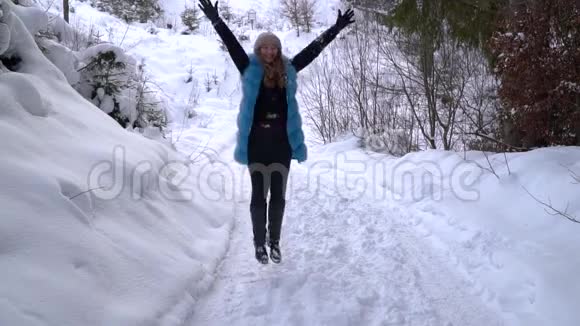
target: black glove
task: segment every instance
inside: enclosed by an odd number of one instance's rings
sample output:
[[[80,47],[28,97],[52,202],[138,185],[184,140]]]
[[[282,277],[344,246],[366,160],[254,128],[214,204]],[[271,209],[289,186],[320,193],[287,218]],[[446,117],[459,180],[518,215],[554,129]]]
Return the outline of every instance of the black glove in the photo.
[[[198,4],[199,7],[210,21],[213,22],[217,21],[220,17],[219,18],[218,7],[218,2],[220,1],[216,1],[215,6],[212,5],[210,0],[199,0],[200,4]]]
[[[340,9],[338,11],[338,16],[335,25],[340,31],[349,25],[355,22],[353,18],[354,16],[354,12],[352,9],[348,9],[343,15]]]

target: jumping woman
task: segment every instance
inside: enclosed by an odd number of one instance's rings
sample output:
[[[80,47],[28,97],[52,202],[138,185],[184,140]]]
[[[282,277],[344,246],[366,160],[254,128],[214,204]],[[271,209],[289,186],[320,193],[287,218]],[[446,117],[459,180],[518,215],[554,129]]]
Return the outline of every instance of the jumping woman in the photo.
[[[253,53],[247,54],[232,32],[219,16],[217,2],[213,6],[210,0],[200,0],[199,6],[209,20],[222,40],[241,75],[243,94],[237,119],[238,132],[234,158],[238,163],[248,166],[252,187],[250,210],[253,228],[253,239],[256,259],[263,264],[268,264],[268,253],[266,249],[266,240],[270,250],[270,259],[275,263],[281,263],[280,236],[286,200],[285,195],[291,160],[295,159],[300,163],[307,159],[307,149],[305,144],[301,118],[296,100],[297,82],[297,73],[307,67],[344,28],[353,23],[354,12],[348,9],[343,15],[339,9],[336,23],[290,60],[283,55],[281,41],[275,34],[268,32],[260,34],[254,44]],[[267,203],[268,191],[271,196]]]

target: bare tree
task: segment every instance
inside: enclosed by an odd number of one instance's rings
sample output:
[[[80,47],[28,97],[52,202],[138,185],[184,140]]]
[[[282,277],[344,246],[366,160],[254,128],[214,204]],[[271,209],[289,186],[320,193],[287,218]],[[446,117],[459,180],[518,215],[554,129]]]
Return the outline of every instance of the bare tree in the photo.
[[[300,36],[301,20],[302,22],[301,13],[301,8],[300,4],[301,0],[281,0],[282,15],[288,19],[297,32],[297,36]]]
[[[345,82],[349,99],[348,104],[352,109],[353,118],[357,120],[357,125],[369,135],[390,135],[401,130],[402,124],[408,127],[409,118],[405,117],[404,106],[396,98],[400,95],[396,90],[389,86],[393,84],[393,78],[385,68],[385,63],[380,50],[380,45],[383,40],[386,30],[375,21],[366,20],[353,27],[353,33],[346,42],[341,42],[341,56],[334,61],[341,65],[337,72]],[[412,138],[413,130],[407,130],[410,139]]]
[[[384,28],[375,22],[369,21],[354,26],[353,33],[344,41],[339,40],[331,45],[312,66],[308,77],[301,88],[301,94],[304,101],[308,119],[323,142],[332,142],[338,135],[351,132],[360,138],[363,145],[371,149],[398,155],[406,153],[417,147],[414,143],[415,123],[400,95],[387,86],[393,82],[390,75],[385,73],[384,65],[378,45],[381,40],[380,34],[385,32]]]
[[[299,7],[301,21],[301,25],[307,33],[310,33],[314,23],[314,19],[316,4],[316,0],[300,0]]]
[[[456,141],[458,116],[464,103],[466,92],[470,79],[475,71],[471,66],[478,63],[473,51],[454,42],[446,30],[437,35],[438,42],[435,44],[431,36],[418,34],[412,35],[405,35],[395,30],[381,43],[381,51],[388,63],[387,67],[398,80],[392,87],[396,88],[404,96],[428,147],[435,149],[441,147],[446,150],[452,149]]]
[[[231,7],[228,0],[221,0],[220,3],[219,9],[221,17],[222,17],[228,22],[230,22],[232,20],[233,16],[232,8]]]
[[[351,121],[348,109],[344,104],[345,99],[343,95],[346,93],[343,81],[335,77],[335,67],[330,53],[326,50],[317,60],[313,62],[308,75],[300,89],[301,96],[305,104],[306,113],[306,117],[313,126],[320,141],[324,143],[330,143],[340,134],[350,131],[351,125]]]
[[[349,41],[340,43],[341,47],[341,55],[336,58],[344,68],[338,70],[339,75],[346,83],[346,93],[348,97],[348,105],[354,109],[354,117],[358,126],[364,130],[369,130],[369,125],[370,121],[369,114],[373,112],[371,107],[377,103],[372,103],[372,91],[369,87],[367,80],[372,70],[372,62],[376,62],[376,55],[372,52],[371,39],[368,32],[370,32],[368,24],[357,24],[355,27],[356,31]]]
[[[468,69],[471,63],[472,52],[450,39],[449,35],[445,34],[435,57],[434,68],[433,68],[436,80],[440,83],[436,86],[436,100],[439,106],[435,111],[435,116],[444,150],[450,150],[454,147],[455,135],[457,130],[456,126],[457,116],[464,98],[467,84],[471,76],[469,74],[472,70]]]
[[[464,71],[469,77],[465,91],[464,97],[460,106],[461,112],[458,113],[458,119],[457,124],[464,146],[464,150],[476,150],[497,152],[513,148],[496,139],[500,139],[501,131],[497,112],[499,112],[501,104],[497,94],[499,80],[494,76],[485,56],[481,51],[473,50],[465,58],[469,64],[465,65]]]
[[[352,33],[345,35],[346,41],[337,40],[326,52],[330,57],[323,56],[313,66],[310,78],[302,89],[309,119],[323,142],[333,141],[337,135],[346,131],[355,132],[370,149],[385,151],[395,155],[402,154],[425,147],[449,150],[456,148],[458,142],[469,136],[472,141],[475,133],[490,135],[495,127],[495,112],[499,104],[495,93],[497,81],[488,67],[485,56],[480,50],[457,44],[445,28],[435,38],[427,31],[410,35],[395,29],[390,31],[373,19],[365,19],[352,28]]]

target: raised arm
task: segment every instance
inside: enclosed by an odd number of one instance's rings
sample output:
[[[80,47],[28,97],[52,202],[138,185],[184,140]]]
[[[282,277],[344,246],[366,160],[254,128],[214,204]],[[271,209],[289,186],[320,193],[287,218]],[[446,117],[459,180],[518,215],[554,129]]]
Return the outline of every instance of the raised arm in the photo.
[[[199,0],[199,6],[209,20],[211,21],[214,28],[224,43],[231,57],[240,73],[242,74],[249,64],[249,59],[247,54],[235,36],[223,20],[219,17],[218,10],[218,1],[216,1],[215,6],[212,5],[210,0]]]
[[[343,15],[339,9],[336,23],[313,41],[305,48],[296,55],[292,60],[292,64],[297,71],[300,71],[305,68],[318,57],[323,50],[333,41],[343,28],[355,22],[353,21],[354,12],[349,9]]]

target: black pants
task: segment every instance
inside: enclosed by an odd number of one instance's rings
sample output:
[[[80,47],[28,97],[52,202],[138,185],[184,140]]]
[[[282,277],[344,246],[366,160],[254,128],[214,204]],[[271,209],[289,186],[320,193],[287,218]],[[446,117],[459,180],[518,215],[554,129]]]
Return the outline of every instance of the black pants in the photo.
[[[275,242],[280,240],[281,229],[285,207],[285,194],[291,160],[291,148],[284,128],[275,126],[265,127],[258,125],[252,129],[249,141],[248,157],[252,188],[252,194],[250,206],[250,211],[253,225],[254,245],[259,246],[264,245],[266,240],[266,227],[268,231],[270,242]],[[271,199],[267,202],[268,192]]]

